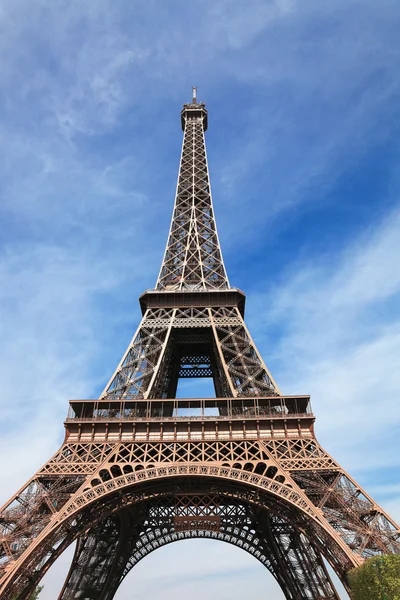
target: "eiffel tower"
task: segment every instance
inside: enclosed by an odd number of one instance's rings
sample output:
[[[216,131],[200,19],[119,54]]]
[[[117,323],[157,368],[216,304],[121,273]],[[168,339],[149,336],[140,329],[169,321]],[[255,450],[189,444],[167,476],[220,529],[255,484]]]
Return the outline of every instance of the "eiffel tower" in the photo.
[[[400,529],[317,442],[309,396],[283,396],[263,361],[244,322],[245,294],[230,286],[223,261],[213,211],[204,136],[208,119],[205,104],[197,101],[194,87],[192,102],[184,105],[180,116],[184,136],[173,215],[165,253],[155,289],[141,294],[142,321],[113,375],[98,400],[71,400],[63,446],[3,507],[0,514],[0,597],[4,600],[27,600],[47,570],[73,541],[77,543],[70,570],[58,600],[111,600],[125,577],[140,560],[163,545],[190,538],[205,538],[229,542],[253,555],[271,572],[288,600],[339,598],[326,568],[328,562],[348,590],[347,572],[372,555],[400,552]],[[212,377],[215,390],[215,398],[176,398],[178,379]]]

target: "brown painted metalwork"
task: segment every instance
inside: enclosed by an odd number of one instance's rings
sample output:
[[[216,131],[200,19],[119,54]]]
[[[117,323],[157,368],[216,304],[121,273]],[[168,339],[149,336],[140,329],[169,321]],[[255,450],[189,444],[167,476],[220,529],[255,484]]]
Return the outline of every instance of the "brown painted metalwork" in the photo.
[[[165,254],[156,287],[140,296],[143,319],[114,374],[97,400],[72,400],[65,424],[66,434],[62,447],[0,510],[0,597],[5,600],[26,600],[43,575],[71,542],[78,540],[69,575],[59,596],[60,600],[76,598],[111,600],[123,579],[142,558],[162,545],[189,538],[219,539],[245,549],[267,567],[281,587],[287,599],[339,599],[323,562],[329,563],[347,588],[347,571],[375,554],[400,553],[400,529],[319,444],[314,434],[314,417],[308,396],[283,396],[263,361],[244,322],[245,294],[229,285],[218,240],[213,211],[204,138],[208,118],[205,105],[197,102],[195,92],[193,102],[185,105],[181,114],[184,138],[173,216]],[[214,381],[215,398],[175,398],[179,378],[210,377]]]

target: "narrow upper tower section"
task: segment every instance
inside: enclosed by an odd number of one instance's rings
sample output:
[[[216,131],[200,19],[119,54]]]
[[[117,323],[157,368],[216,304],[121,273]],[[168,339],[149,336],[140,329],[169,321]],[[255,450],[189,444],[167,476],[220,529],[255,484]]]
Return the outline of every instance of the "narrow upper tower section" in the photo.
[[[197,87],[192,89],[192,102],[184,105],[181,114],[182,127],[184,135],[174,209],[169,236],[163,261],[155,290],[209,290],[228,289],[229,285],[218,238],[212,201],[204,136],[209,121],[205,104],[197,102]]]

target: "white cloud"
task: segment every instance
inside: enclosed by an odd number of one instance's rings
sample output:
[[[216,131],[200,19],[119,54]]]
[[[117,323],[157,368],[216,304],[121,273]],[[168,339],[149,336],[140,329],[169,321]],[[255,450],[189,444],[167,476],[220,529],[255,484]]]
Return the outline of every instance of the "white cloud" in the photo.
[[[18,489],[55,451],[62,440],[63,433],[62,422],[66,415],[68,398],[89,396],[98,383],[97,376],[92,370],[92,362],[99,356],[95,344],[96,331],[99,324],[99,309],[95,299],[97,295],[107,293],[116,283],[114,276],[90,264],[90,258],[83,253],[69,251],[55,246],[44,245],[17,248],[7,251],[0,261],[0,307],[1,313],[0,334],[3,342],[0,348],[0,376],[2,383],[1,408],[2,434],[0,440],[0,454],[9,457],[3,466],[4,474],[2,493],[4,500]]]
[[[227,49],[235,51],[246,47],[280,19],[285,17],[295,9],[295,0],[278,0],[267,2],[260,0],[237,0],[233,2],[229,0],[220,0],[211,7],[209,17],[209,26],[207,30],[207,40],[211,42],[212,49]]]
[[[312,393],[313,410],[317,416],[316,430],[320,440],[343,466],[352,470],[370,469],[372,478],[374,469],[399,466],[398,441],[396,431],[400,423],[399,403],[400,377],[398,366],[400,351],[400,316],[398,312],[398,301],[400,293],[400,271],[398,259],[400,252],[400,212],[396,210],[380,224],[368,231],[343,251],[340,259],[328,255],[319,257],[314,264],[295,263],[282,277],[282,284],[255,299],[250,320],[256,330],[260,318],[263,323],[260,338],[264,354],[284,393]],[[267,336],[268,329],[279,332],[277,342],[271,349]]]

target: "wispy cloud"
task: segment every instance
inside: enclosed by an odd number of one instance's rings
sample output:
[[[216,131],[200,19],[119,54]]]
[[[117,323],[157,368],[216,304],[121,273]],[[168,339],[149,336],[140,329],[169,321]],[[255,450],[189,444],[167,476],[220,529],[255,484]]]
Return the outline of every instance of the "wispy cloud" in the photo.
[[[3,495],[10,495],[31,476],[36,469],[51,456],[62,439],[62,421],[66,413],[68,397],[89,397],[99,382],[98,375],[93,369],[93,364],[98,358],[96,339],[102,314],[97,297],[109,293],[118,282],[114,275],[91,265],[89,257],[83,252],[68,252],[56,246],[43,245],[35,248],[31,246],[5,251],[0,261],[0,278],[1,282],[0,301],[1,318],[0,331],[4,342],[1,347],[0,374],[2,385],[1,411],[2,433],[0,440],[0,454],[11,458],[4,463]]]
[[[318,417],[317,432],[329,451],[347,467],[353,470],[369,469],[371,481],[375,469],[399,466],[398,433],[400,414],[397,401],[400,385],[398,362],[400,354],[400,318],[398,307],[400,292],[400,271],[398,261],[400,253],[400,211],[396,210],[382,222],[372,227],[342,251],[340,256],[322,255],[310,264],[298,260],[282,275],[281,284],[256,298],[251,320],[255,327],[261,318],[263,324],[261,332],[276,332],[276,339],[271,343],[271,337],[260,338],[265,355],[271,355],[270,364],[286,393],[312,393],[313,407]]]

